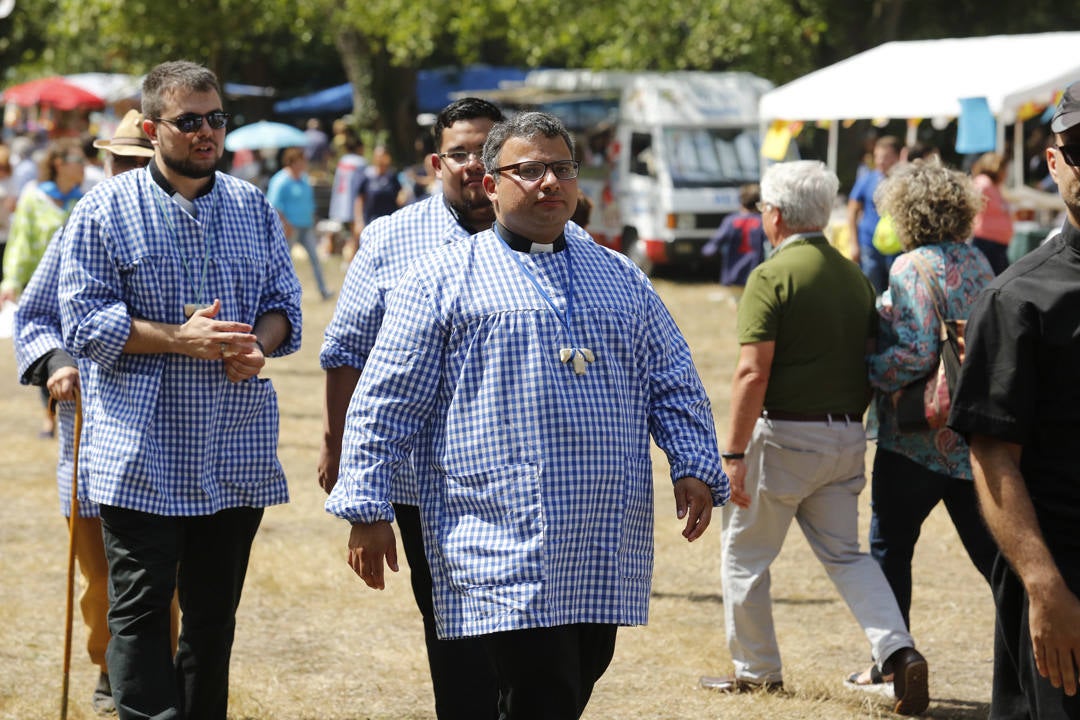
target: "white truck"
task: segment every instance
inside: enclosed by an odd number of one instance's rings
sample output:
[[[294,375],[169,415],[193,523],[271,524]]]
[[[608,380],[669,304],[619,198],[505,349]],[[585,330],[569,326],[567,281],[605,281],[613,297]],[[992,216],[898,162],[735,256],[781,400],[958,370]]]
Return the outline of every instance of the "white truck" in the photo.
[[[526,99],[533,88],[534,106],[551,110],[582,135],[583,162],[578,184],[594,203],[589,230],[599,243],[628,254],[647,272],[664,265],[694,266],[701,262],[700,250],[727,214],[738,210],[739,186],[757,181],[760,175],[758,105],[760,96],[774,87],[768,80],[743,72],[602,73],[577,70],[543,70],[530,73],[520,88],[499,99]],[[606,101],[607,117],[596,124],[597,109]],[[574,121],[580,116],[594,121],[589,127]]]

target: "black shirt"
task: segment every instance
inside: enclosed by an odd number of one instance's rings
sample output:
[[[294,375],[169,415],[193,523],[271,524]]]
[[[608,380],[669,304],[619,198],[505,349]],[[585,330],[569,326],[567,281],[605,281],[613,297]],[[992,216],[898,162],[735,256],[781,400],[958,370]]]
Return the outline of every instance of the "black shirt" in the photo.
[[[949,421],[951,427],[966,436],[975,433],[1022,445],[1021,470],[1045,539],[1060,568],[1075,565],[1076,552],[1080,552],[1080,534],[1075,530],[1080,517],[1080,282],[1080,230],[1067,222],[1062,233],[1019,260],[989,285],[974,304],[966,330],[966,354]]]

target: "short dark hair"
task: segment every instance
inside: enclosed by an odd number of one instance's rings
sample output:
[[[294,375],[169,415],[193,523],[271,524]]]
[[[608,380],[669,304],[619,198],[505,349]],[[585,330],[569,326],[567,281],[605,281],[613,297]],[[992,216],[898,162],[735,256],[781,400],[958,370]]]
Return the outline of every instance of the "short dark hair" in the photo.
[[[499,154],[506,141],[515,137],[529,139],[542,135],[548,138],[561,137],[565,142],[572,158],[574,154],[574,144],[571,136],[562,122],[552,114],[536,111],[532,111],[519,114],[510,119],[497,123],[492,129],[484,145],[482,157],[485,168],[490,173],[497,166]]]
[[[148,73],[142,84],[141,112],[148,119],[159,119],[165,107],[167,95],[179,90],[187,92],[216,92],[220,98],[221,94],[217,79],[213,72],[199,64],[184,60],[161,63]]]
[[[481,118],[487,118],[497,123],[504,120],[504,116],[501,110],[491,102],[475,97],[466,97],[455,101],[446,106],[438,115],[432,130],[436,149],[440,149],[443,131],[459,121]]]
[[[897,136],[887,135],[877,139],[874,146],[876,148],[881,147],[888,148],[898,155],[903,148],[903,143]]]
[[[761,197],[760,192],[760,186],[756,183],[749,183],[741,186],[739,190],[739,196],[740,206],[747,210],[756,211],[756,207],[760,201]]]
[[[283,150],[281,157],[281,165],[285,167],[290,165],[298,159],[304,157],[304,149],[300,147],[290,147]]]

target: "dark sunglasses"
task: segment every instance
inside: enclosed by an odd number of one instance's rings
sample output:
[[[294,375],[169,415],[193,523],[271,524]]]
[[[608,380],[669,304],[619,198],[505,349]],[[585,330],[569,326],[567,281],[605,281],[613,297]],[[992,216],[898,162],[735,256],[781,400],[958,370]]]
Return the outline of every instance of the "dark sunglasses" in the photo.
[[[219,130],[225,127],[232,114],[217,110],[202,115],[194,113],[186,113],[174,119],[156,118],[157,121],[165,122],[174,126],[181,132],[186,134],[193,133],[201,129],[204,119],[212,130]]]
[[[1059,145],[1057,149],[1061,154],[1068,165],[1075,167],[1080,167],[1080,143],[1071,143],[1073,144]]]

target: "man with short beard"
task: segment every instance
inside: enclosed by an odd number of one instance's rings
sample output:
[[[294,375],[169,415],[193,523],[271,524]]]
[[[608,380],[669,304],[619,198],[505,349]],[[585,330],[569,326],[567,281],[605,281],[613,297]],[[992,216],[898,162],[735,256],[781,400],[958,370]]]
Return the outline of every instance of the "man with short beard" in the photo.
[[[386,298],[410,264],[435,248],[492,227],[494,211],[481,183],[485,172],[480,153],[491,126],[504,117],[497,106],[475,97],[456,100],[441,111],[433,128],[436,153],[431,156],[433,168],[442,185],[442,193],[405,207],[364,227],[358,253],[352,260],[331,322],[326,330],[320,356],[321,365],[326,372],[323,443],[318,472],[320,484],[328,494],[337,481],[343,431],[349,403],[381,325]],[[410,470],[405,477],[400,477],[394,495],[398,524],[411,574],[414,597],[422,615],[437,716],[441,719],[481,720],[496,717],[497,687],[482,650],[473,640],[440,641],[436,635],[429,568],[424,552],[415,479]]]
[[[147,75],[142,88],[143,129],[155,148],[148,171],[130,172],[98,185],[77,205],[63,231],[59,294],[65,347],[81,362],[86,414],[93,418],[93,433],[82,445],[80,468],[91,501],[99,503],[110,588],[108,669],[119,718],[226,719],[229,663],[236,616],[252,542],[266,507],[288,501],[286,479],[276,455],[279,410],[271,383],[258,377],[267,356],[294,353],[301,341],[300,287],[277,214],[255,186],[214,170],[221,156],[227,120],[214,74],[197,64],[181,61],[160,64]],[[183,616],[176,658],[170,654],[169,605],[175,588]]]

